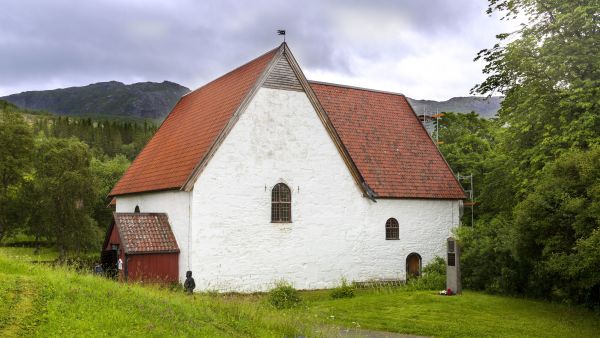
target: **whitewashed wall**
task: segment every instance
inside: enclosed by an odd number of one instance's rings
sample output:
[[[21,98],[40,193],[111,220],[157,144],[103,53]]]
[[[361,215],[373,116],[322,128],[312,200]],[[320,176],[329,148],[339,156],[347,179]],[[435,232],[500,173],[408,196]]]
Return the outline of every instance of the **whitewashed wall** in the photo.
[[[436,255],[444,256],[446,239],[458,224],[458,202],[439,200],[380,200],[376,203],[364,198],[305,94],[301,92],[262,88],[257,94],[198,179],[193,190],[190,262],[198,290],[253,291],[269,289],[277,279],[285,279],[301,289],[334,287],[343,276],[350,280],[365,280],[375,278],[405,278],[405,256],[414,251],[422,256],[424,265]],[[280,182],[286,183],[292,190],[292,224],[270,223],[271,187]],[[185,213],[184,208],[169,205],[172,195],[157,193],[142,202],[161,212],[168,212],[180,243],[179,217],[172,213]],[[385,241],[385,221],[394,216],[400,223],[400,241]],[[133,210],[133,200],[126,200],[127,208]],[[117,199],[117,210],[121,210],[122,197]],[[185,204],[186,197],[171,202]],[[180,244],[183,258],[186,247]],[[141,203],[142,211],[148,211]]]
[[[188,238],[190,209],[189,209],[191,193],[180,191],[166,191],[162,192],[146,193],[141,194],[117,196],[116,212],[134,212],[136,206],[140,206],[140,212],[147,213],[155,212],[160,213],[167,213],[171,227],[177,242],[180,249],[179,262],[179,270],[180,280],[185,280],[185,275],[188,265],[188,261],[187,256],[189,243]]]

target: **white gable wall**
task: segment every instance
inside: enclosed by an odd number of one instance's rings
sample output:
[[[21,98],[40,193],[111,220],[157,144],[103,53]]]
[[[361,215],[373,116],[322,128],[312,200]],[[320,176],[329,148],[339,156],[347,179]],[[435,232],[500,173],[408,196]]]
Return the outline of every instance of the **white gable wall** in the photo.
[[[342,277],[352,280],[364,280],[376,278],[405,278],[405,260],[409,253],[416,252],[423,256],[423,265],[436,255],[444,256],[446,239],[458,224],[458,202],[441,200],[379,200],[375,203],[364,198],[304,92],[277,89],[261,88],[196,181],[192,194],[192,214],[190,262],[198,290],[253,291],[270,289],[276,280],[285,279],[301,289],[324,288],[337,285]],[[282,181],[292,189],[292,224],[271,223],[271,188]],[[186,249],[180,242],[181,231],[173,213],[185,212],[182,208],[166,206],[170,203],[187,203],[160,193],[156,193],[156,202],[144,201],[160,212],[168,212],[184,258]],[[385,241],[385,220],[394,216],[400,224],[400,241]],[[117,204],[118,212],[123,198],[119,196]],[[186,264],[179,267],[184,272]],[[134,205],[127,200],[128,207]]]
[[[185,280],[185,274],[188,264],[187,253],[190,209],[189,209],[191,193],[182,191],[164,191],[162,192],[155,192],[118,196],[116,206],[116,212],[134,212],[136,206],[140,206],[140,212],[145,213],[149,213],[153,212],[160,213],[166,213],[173,232],[180,250],[179,261],[179,270],[180,280]]]

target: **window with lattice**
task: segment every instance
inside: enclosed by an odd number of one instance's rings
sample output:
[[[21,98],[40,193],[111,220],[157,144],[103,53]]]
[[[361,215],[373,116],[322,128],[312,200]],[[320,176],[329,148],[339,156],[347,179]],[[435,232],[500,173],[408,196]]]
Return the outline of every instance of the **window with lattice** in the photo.
[[[386,221],[385,229],[386,227],[386,240],[399,240],[399,225],[398,221],[394,218],[391,218]]]
[[[272,192],[272,201],[271,218],[273,223],[291,223],[291,192],[288,186],[282,183],[279,183],[273,187]]]

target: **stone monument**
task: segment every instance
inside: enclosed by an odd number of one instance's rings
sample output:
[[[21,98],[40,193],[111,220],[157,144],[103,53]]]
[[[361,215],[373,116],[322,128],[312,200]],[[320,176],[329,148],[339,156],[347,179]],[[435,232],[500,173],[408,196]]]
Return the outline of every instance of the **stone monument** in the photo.
[[[446,289],[450,289],[454,294],[459,294],[462,292],[460,270],[460,249],[457,242],[454,238],[451,237],[447,239],[447,250],[446,285]]]

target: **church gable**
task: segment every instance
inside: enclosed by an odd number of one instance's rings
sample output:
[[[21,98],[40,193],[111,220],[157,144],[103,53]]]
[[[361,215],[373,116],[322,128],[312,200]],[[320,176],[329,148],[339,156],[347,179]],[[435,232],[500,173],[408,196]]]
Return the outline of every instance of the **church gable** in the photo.
[[[305,91],[290,65],[285,55],[282,55],[273,66],[268,76],[265,80],[263,87],[267,88],[300,91]]]
[[[319,121],[329,136],[329,140],[337,150],[342,159],[363,195],[373,199],[367,184],[365,183],[336,132],[327,115],[320,105],[301,69],[286,44],[283,43],[265,71],[258,79],[253,88],[229,121],[217,138],[206,155],[195,168],[182,188],[186,191],[191,191],[199,177],[223,142],[228,138],[231,131],[238,122],[241,116],[245,115],[251,101],[255,101],[255,97],[262,89],[272,89],[300,93],[310,103],[313,116]],[[265,129],[270,129],[266,126],[261,127]]]

